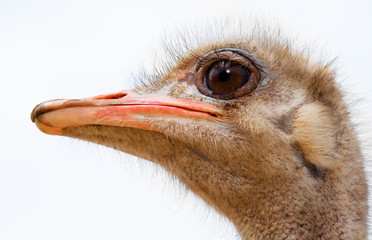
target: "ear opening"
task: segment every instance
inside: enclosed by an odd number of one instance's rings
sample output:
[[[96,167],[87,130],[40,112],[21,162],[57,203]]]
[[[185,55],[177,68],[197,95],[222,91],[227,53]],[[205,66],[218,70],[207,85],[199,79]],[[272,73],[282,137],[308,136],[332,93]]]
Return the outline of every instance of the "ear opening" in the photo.
[[[292,126],[291,133],[295,139],[296,146],[303,152],[305,166],[309,169],[310,172],[316,176],[320,176],[324,174],[324,170],[336,168],[338,164],[335,160],[335,151],[336,147],[335,132],[335,124],[332,122],[330,110],[326,106],[316,102],[303,105],[296,112]]]
[[[316,179],[322,180],[324,181],[326,174],[326,169],[325,169],[314,164],[310,162],[305,158],[304,154],[297,144],[293,146],[297,151],[297,153],[298,157],[303,165],[308,171],[311,176]]]

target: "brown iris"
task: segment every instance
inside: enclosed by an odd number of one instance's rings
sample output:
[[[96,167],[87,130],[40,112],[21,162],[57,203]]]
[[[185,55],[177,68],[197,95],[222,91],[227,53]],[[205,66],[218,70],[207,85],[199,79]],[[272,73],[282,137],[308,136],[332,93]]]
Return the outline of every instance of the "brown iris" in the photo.
[[[227,60],[220,60],[215,62],[209,67],[204,76],[203,84],[212,94],[217,95],[229,95],[246,84],[249,80],[252,73],[249,69],[239,63]]]
[[[196,86],[201,93],[212,98],[228,100],[241,97],[251,93],[257,88],[264,75],[262,64],[254,55],[244,50],[231,48],[221,48],[213,51],[200,58],[195,67],[197,75],[195,83]]]

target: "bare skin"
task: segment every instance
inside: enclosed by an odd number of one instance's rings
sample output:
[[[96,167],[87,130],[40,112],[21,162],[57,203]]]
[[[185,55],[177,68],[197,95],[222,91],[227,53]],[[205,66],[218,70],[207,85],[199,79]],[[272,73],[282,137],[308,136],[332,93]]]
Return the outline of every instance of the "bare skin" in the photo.
[[[333,72],[328,65],[312,63],[301,53],[290,49],[279,41],[257,38],[239,42],[214,43],[194,50],[192,54],[183,56],[176,66],[150,84],[131,90],[79,100],[54,100],[39,104],[33,111],[31,117],[39,129],[48,134],[72,137],[105,145],[159,164],[172,174],[210,205],[233,222],[243,239],[366,239],[367,187],[362,156],[357,138],[341,93],[335,81]]]

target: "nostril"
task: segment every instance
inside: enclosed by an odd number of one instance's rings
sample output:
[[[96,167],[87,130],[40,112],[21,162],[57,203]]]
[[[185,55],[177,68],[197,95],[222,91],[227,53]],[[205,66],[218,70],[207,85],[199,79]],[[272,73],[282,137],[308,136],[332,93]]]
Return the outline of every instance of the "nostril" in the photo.
[[[96,100],[101,99],[119,99],[124,97],[129,94],[125,93],[127,92],[119,92],[117,93],[109,94],[96,96],[94,99]]]

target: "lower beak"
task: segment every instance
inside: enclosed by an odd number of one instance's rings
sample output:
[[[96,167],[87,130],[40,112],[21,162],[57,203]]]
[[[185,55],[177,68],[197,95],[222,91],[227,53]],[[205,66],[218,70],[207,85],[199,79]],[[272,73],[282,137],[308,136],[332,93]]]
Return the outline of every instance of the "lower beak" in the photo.
[[[59,100],[54,100],[45,102],[38,105],[33,109],[31,116],[32,120],[42,132],[54,135],[63,135],[63,128],[91,125],[101,125],[127,127],[156,131],[162,131],[153,125],[151,120],[162,118],[186,118],[196,120],[203,120],[216,121],[222,116],[220,110],[215,106],[211,104],[184,99],[175,98],[166,96],[150,95],[136,95],[129,91],[122,91],[118,93],[98,96],[90,98],[81,99]]]

